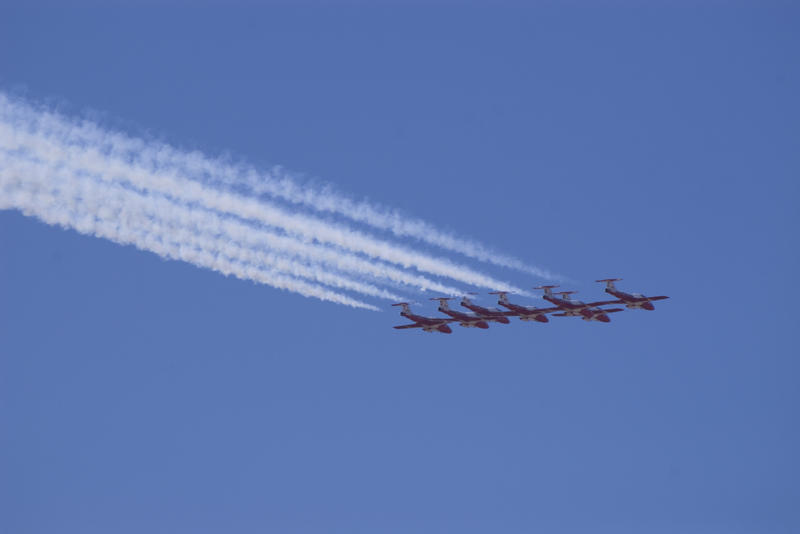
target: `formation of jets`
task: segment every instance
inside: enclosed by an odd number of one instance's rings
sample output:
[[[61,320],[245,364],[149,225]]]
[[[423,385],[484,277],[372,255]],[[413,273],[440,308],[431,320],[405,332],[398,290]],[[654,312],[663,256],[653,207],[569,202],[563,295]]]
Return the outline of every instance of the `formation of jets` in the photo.
[[[452,333],[450,323],[458,323],[461,327],[488,329],[491,322],[509,324],[511,317],[517,317],[523,321],[549,322],[548,314],[557,317],[579,317],[586,321],[610,322],[609,314],[631,309],[655,310],[652,302],[669,298],[665,296],[647,296],[637,293],[627,293],[616,288],[615,283],[621,278],[596,280],[606,284],[605,292],[613,296],[614,300],[599,301],[586,303],[569,297],[576,291],[552,291],[559,286],[547,285],[534,288],[544,290],[543,298],[550,303],[551,307],[541,308],[517,304],[510,302],[506,291],[497,291],[489,293],[498,297],[498,305],[506,309],[480,306],[471,301],[468,295],[476,295],[472,292],[461,298],[460,305],[470,311],[463,311],[450,308],[448,303],[455,297],[443,297],[429,299],[439,302],[438,310],[448,317],[429,317],[415,314],[411,311],[409,303],[405,302],[393,304],[402,308],[400,315],[412,321],[412,323],[393,327],[398,329],[420,328],[426,332]],[[624,305],[624,307],[600,308],[607,305]]]

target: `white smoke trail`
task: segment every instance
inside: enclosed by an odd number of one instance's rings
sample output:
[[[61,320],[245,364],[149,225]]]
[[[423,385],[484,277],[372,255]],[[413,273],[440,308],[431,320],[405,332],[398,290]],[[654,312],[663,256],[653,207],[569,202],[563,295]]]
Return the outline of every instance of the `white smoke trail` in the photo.
[[[397,210],[388,208],[365,201],[355,201],[337,192],[330,187],[316,189],[302,185],[287,172],[281,168],[275,168],[267,173],[260,173],[253,169],[239,169],[237,181],[228,181],[227,186],[245,184],[255,195],[269,195],[296,204],[305,206],[315,210],[344,216],[354,221],[361,222],[382,230],[386,230],[399,237],[411,237],[432,245],[492,264],[525,272],[546,279],[558,279],[558,276],[542,268],[528,265],[518,259],[494,251],[479,243],[441,231],[421,219],[411,218]]]
[[[56,136],[67,134],[77,143],[93,144],[103,153],[114,154],[126,160],[136,160],[149,169],[177,170],[205,178],[211,184],[232,187],[245,186],[255,195],[267,195],[315,210],[339,215],[390,232],[399,237],[409,237],[489,263],[526,272],[545,279],[556,279],[560,277],[542,268],[530,266],[515,258],[492,251],[482,244],[446,233],[419,219],[410,218],[395,210],[364,201],[356,202],[328,187],[317,188],[301,185],[284,169],[277,167],[265,174],[249,166],[233,164],[209,158],[198,152],[183,152],[162,143],[151,143],[116,132],[108,132],[89,122],[78,123],[67,121],[55,114],[41,110],[35,118],[36,129],[52,132]],[[7,115],[23,122],[31,122],[32,107],[17,102]],[[0,107],[4,97],[0,93]]]
[[[76,124],[52,113],[38,112],[23,104],[14,103],[0,94],[0,114],[6,124],[0,139],[11,150],[23,148],[41,154],[48,158],[65,157],[82,158],[81,166],[107,180],[114,180],[124,175],[131,185],[148,193],[160,193],[180,202],[198,204],[211,209],[278,228],[301,239],[327,244],[377,259],[477,286],[526,293],[520,289],[465,267],[368,236],[360,232],[310,216],[290,213],[270,203],[211,188],[191,179],[182,167],[185,161],[193,161],[194,167],[205,167],[206,172],[230,181],[231,168],[193,154],[177,157],[178,152],[164,145],[149,145],[116,133],[105,132],[90,123]],[[75,147],[81,147],[80,156],[76,155]]]
[[[331,289],[350,291],[377,298],[404,300],[399,296],[364,279],[453,295],[464,291],[409,271],[411,269],[473,285],[525,294],[529,293],[462,265],[422,253],[311,215],[290,212],[266,200],[251,198],[241,193],[243,166],[233,166],[195,153],[182,152],[164,144],[148,142],[105,130],[90,122],[80,122],[10,99],[0,92],[0,209],[17,209],[48,222],[147,250],[167,258],[183,260],[230,275],[328,301],[376,311],[376,307]],[[330,204],[325,201],[325,191],[299,187],[284,180],[286,194],[271,194],[279,199],[312,207],[319,212],[338,213],[349,200],[337,195]],[[399,229],[405,223],[408,228],[422,221],[407,221],[397,214],[393,229],[353,216],[349,218],[405,236]],[[252,175],[249,193],[260,194]],[[362,206],[367,214],[372,205],[351,203],[350,207]],[[305,198],[286,196],[292,191]]]
[[[64,174],[49,168],[42,174],[42,168],[8,158],[0,158],[0,209],[14,208],[48,223],[74,229],[81,233],[105,238],[121,244],[130,244],[166,258],[181,260],[228,275],[295,292],[302,295],[349,306],[378,311],[376,307],[317,285],[251,263],[234,252],[233,258],[221,250],[211,252],[214,248],[201,238],[174,232],[170,229],[161,227],[159,221],[144,222],[140,213],[127,207],[129,200],[123,193],[94,188],[87,182],[85,187],[70,191],[67,184],[74,174],[70,172]]]
[[[126,207],[136,206],[137,212],[148,216],[139,223],[145,225],[154,220],[180,220],[180,225],[189,226],[207,236],[223,236],[226,241],[248,249],[260,249],[279,252],[285,255],[316,263],[322,263],[343,272],[349,272],[364,276],[385,279],[395,283],[416,287],[424,291],[430,290],[452,295],[458,294],[461,290],[392,267],[381,262],[369,261],[354,255],[328,247],[299,241],[293,238],[279,235],[267,229],[256,229],[233,219],[225,219],[215,212],[172,201],[160,194],[144,195],[136,191],[123,188],[117,180],[103,180],[101,175],[88,171],[92,166],[86,164],[87,159],[80,148],[64,151],[51,143],[37,142],[34,150],[20,151],[21,146],[32,147],[32,145],[7,144],[17,161],[24,159],[49,168],[53,171],[71,169],[72,180],[63,180],[60,186],[64,193],[87,187],[88,183],[94,183],[93,188],[104,188],[110,196],[126,193]],[[364,294],[394,300],[403,300],[400,296],[363,283],[337,281],[324,269],[317,266],[315,270],[304,268],[302,273],[294,263],[293,275],[308,278],[340,288],[356,290]],[[128,175],[133,172],[117,160],[99,168],[108,171],[112,177]],[[271,254],[260,260],[271,268],[289,264],[287,260]],[[207,237],[206,247],[222,247],[219,240],[209,241]],[[8,133],[0,123],[0,140],[5,141]]]
[[[101,220],[124,217],[131,225],[147,233],[161,236],[168,235],[176,241],[198,249],[224,255],[244,263],[310,280],[341,289],[350,290],[366,295],[396,301],[403,297],[371,285],[341,276],[315,265],[310,265],[252,246],[245,246],[224,231],[221,220],[215,214],[198,212],[174,204],[163,198],[149,198],[116,185],[105,185],[85,177],[76,178],[82,171],[63,167],[58,168],[41,162],[24,161],[18,158],[7,163],[0,150],[0,163],[5,169],[0,178],[3,182],[16,183],[16,190],[26,189],[34,191],[56,188],[65,199],[80,198],[97,199],[93,204],[83,203],[93,216]],[[24,177],[24,181],[19,179],[14,177]]]

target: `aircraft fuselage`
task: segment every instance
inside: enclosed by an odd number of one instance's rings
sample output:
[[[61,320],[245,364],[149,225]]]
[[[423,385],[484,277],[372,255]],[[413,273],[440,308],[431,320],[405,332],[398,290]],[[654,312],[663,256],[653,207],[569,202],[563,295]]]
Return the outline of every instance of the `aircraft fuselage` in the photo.
[[[564,299],[548,295],[545,295],[543,298],[560,308],[564,316],[573,316],[580,317],[584,320],[589,321],[611,322],[609,316],[600,308],[591,306],[581,301]]]
[[[421,316],[408,312],[401,312],[400,315],[405,317],[414,322],[425,325],[428,325],[432,327],[437,327],[441,325],[446,326],[446,322],[444,322],[440,319]]]
[[[624,303],[627,308],[634,309],[638,309],[655,310],[654,306],[648,297],[640,294],[632,294],[614,289],[607,288],[605,291],[610,294],[619,299]]]
[[[484,329],[488,329],[489,325],[487,322],[487,318],[482,317],[475,314],[456,311],[445,307],[440,307],[439,311],[459,321],[459,324],[464,327],[474,327]]]
[[[505,324],[509,324],[510,322],[507,316],[501,310],[487,308],[470,303],[461,302],[463,306],[469,309],[479,316],[497,322]]]
[[[519,315],[520,320],[525,321],[535,321],[545,323],[550,322],[546,314],[536,308],[532,308],[515,304],[510,303],[502,303],[500,304]]]

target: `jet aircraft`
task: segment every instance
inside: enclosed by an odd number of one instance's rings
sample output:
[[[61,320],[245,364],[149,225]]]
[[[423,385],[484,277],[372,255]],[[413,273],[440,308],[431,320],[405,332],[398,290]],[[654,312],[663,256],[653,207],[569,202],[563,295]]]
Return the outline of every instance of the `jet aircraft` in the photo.
[[[453,332],[448,324],[457,320],[450,318],[438,318],[421,316],[413,313],[410,309],[409,303],[403,302],[394,304],[392,306],[401,306],[402,308],[400,315],[407,318],[413,322],[413,324],[409,324],[394,326],[395,329],[421,328],[426,332],[439,332],[449,334]]]
[[[505,312],[509,315],[518,316],[523,321],[535,321],[545,323],[550,321],[546,314],[554,311],[558,311],[562,308],[557,307],[547,308],[541,308],[525,306],[513,303],[508,300],[508,292],[504,291],[495,291],[488,294],[498,295],[498,304],[511,310],[510,312]]]
[[[484,317],[491,318],[496,321],[506,324],[510,322],[507,317],[517,315],[512,312],[504,311],[497,308],[490,308],[478,305],[471,301],[467,295],[475,295],[478,293],[471,292],[466,295],[463,295],[460,305]]]
[[[488,321],[494,321],[506,324],[510,322],[507,317],[496,317],[484,316],[471,312],[463,312],[451,309],[447,303],[453,297],[443,297],[439,298],[431,298],[431,300],[439,302],[438,310],[443,313],[457,320],[462,327],[488,329],[489,327]]]
[[[568,316],[579,317],[586,321],[590,321],[611,322],[607,314],[625,310],[622,308],[615,308],[607,309],[599,308],[598,306],[618,302],[616,301],[602,301],[587,303],[570,298],[569,295],[575,293],[575,291],[562,291],[554,294],[552,289],[558,287],[553,285],[535,287],[535,289],[544,289],[544,299],[556,305],[561,311],[552,315],[561,317]]]
[[[654,310],[654,306],[651,301],[667,299],[667,296],[662,296],[648,297],[638,293],[628,293],[620,290],[615,287],[614,282],[623,280],[619,278],[614,279],[605,279],[597,280],[597,282],[606,283],[605,293],[606,292],[620,299],[616,301],[609,301],[609,303],[625,304],[628,309],[637,309]]]

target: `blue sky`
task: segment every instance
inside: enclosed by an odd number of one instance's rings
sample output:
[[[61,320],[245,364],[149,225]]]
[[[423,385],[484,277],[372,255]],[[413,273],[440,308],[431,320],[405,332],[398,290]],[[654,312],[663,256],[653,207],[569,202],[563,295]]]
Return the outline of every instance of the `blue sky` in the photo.
[[[620,275],[625,289],[672,296],[655,310],[617,313],[610,324],[588,324],[574,319],[456,331],[451,337],[390,329],[401,321],[389,307],[381,313],[353,310],[264,287],[44,224],[14,211],[0,211],[0,530],[11,532],[566,532],[796,532],[800,526],[796,303],[800,105],[798,9],[788,3],[634,8],[621,4],[589,8],[576,4],[531,7],[319,7],[0,8],[0,87],[138,135],[146,134],[210,154],[228,153],[260,166],[279,164],[359,198],[365,196],[569,277],[586,300],[604,295],[593,279]],[[482,265],[484,270],[524,287],[541,280]]]

